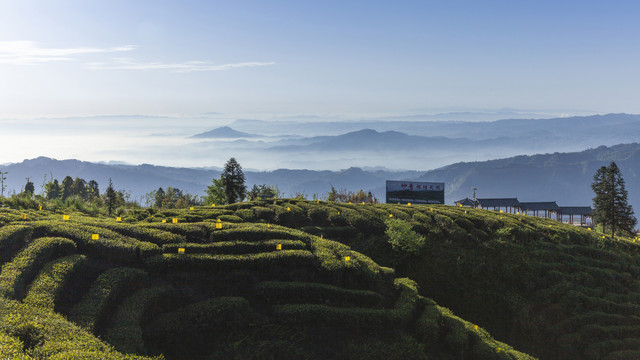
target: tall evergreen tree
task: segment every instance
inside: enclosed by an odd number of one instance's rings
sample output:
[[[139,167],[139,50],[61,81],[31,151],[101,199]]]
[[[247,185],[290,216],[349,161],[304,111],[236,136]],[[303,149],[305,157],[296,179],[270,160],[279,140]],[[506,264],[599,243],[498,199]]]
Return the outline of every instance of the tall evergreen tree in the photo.
[[[165,192],[161,186],[155,193],[154,198],[154,206],[157,208],[163,208],[163,205],[165,197]]]
[[[616,163],[612,161],[608,167],[604,166],[597,170],[594,176],[594,181],[592,184],[592,188],[596,196],[593,198],[594,210],[594,220],[603,226],[603,231],[610,230],[613,237],[617,231],[632,233],[637,222],[632,207],[628,203],[628,194],[625,188],[625,183],[619,168]]]
[[[81,178],[77,177],[76,177],[73,182],[71,189],[71,195],[74,195],[78,196],[84,200],[88,199],[87,198],[87,184],[85,180]]]
[[[61,194],[62,200],[65,200],[72,195],[73,180],[70,176],[66,176],[63,180],[61,186]]]
[[[27,179],[27,183],[25,184],[24,191],[25,194],[33,195],[35,191],[35,187],[33,181],[32,183],[28,177]]]
[[[116,192],[113,187],[112,181],[110,177],[109,181],[107,189],[106,189],[104,197],[105,197],[105,204],[107,208],[108,215],[110,216],[115,208],[118,200]]]
[[[45,186],[46,198],[51,200],[56,199],[60,197],[60,187],[59,183],[57,179],[54,179],[53,181],[46,184]]]
[[[225,195],[227,203],[230,204],[243,200],[247,190],[245,184],[245,176],[239,163],[232,157],[227,162],[221,176],[222,180],[222,184],[224,187]]]
[[[99,185],[95,180],[91,180],[87,185],[87,195],[90,200],[97,198],[100,194],[99,189]]]

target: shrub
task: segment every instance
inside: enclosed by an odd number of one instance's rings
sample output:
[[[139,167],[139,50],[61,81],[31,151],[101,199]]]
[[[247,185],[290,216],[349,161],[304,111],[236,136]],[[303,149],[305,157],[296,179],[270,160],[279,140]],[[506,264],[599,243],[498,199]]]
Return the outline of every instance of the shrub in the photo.
[[[419,254],[425,242],[425,238],[421,235],[412,230],[411,224],[403,220],[390,218],[386,221],[387,229],[385,233],[388,237],[388,240],[394,250],[398,252],[416,255]]]
[[[27,243],[31,236],[33,230],[26,226],[20,225],[8,225],[0,228],[0,265],[11,259],[19,249]]]
[[[108,270],[99,276],[80,302],[70,311],[69,318],[84,328],[95,333],[101,333],[107,319],[113,308],[124,295],[142,286],[147,279],[147,273],[143,270],[132,268],[121,267]]]
[[[16,255],[12,261],[4,265],[0,274],[0,295],[11,298],[22,299],[25,292],[26,286],[37,273],[40,268],[46,263],[61,256],[68,255],[76,251],[76,247],[72,240],[61,238],[38,238]]]
[[[217,339],[226,338],[235,333],[244,334],[244,329],[247,325],[251,312],[248,301],[239,297],[218,297],[186,306],[173,312],[161,315],[145,327],[147,336],[153,346],[170,356],[177,358],[189,358],[200,357]]]
[[[144,343],[142,327],[147,320],[145,318],[149,308],[155,306],[159,302],[168,298],[177,298],[176,290],[169,286],[163,286],[159,287],[144,288],[137,291],[130,296],[126,298],[118,308],[111,322],[113,325],[105,332],[104,339],[114,346],[120,351],[127,353],[135,353],[142,354],[147,352]]]
[[[177,253],[178,248],[184,248],[187,254],[198,253],[221,254],[225,254],[229,255],[234,254],[258,253],[275,251],[277,243],[281,245],[283,250],[307,250],[306,244],[298,240],[287,240],[273,239],[271,240],[255,242],[239,241],[219,242],[204,244],[190,244],[192,243],[164,245],[162,250],[166,253]]]
[[[24,302],[36,306],[47,308],[53,310],[55,306],[55,302],[63,288],[64,283],[87,262],[86,256],[76,254],[60,258],[47,264],[29,287]]]
[[[259,283],[256,287],[256,296],[262,301],[272,304],[318,303],[341,306],[346,305],[364,307],[381,307],[384,301],[383,296],[378,293],[367,290],[358,290],[346,289],[326,284],[305,282],[281,282],[269,281]]]

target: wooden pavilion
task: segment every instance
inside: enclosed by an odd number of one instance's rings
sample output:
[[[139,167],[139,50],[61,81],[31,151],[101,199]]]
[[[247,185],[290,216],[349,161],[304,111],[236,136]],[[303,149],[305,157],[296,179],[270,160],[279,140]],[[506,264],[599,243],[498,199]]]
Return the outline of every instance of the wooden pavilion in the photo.
[[[592,208],[589,206],[572,206],[566,207],[562,206],[564,207],[559,207],[558,216],[558,221],[565,222],[566,216],[568,217],[568,223],[570,224],[582,226],[593,226],[593,219]],[[577,223],[573,220],[579,215],[579,223]]]
[[[521,212],[527,215],[531,215],[539,217],[541,212],[543,212],[543,218],[551,218],[553,213],[557,216],[560,208],[554,200],[549,202],[520,202],[519,208]]]
[[[519,208],[519,202],[517,198],[483,198],[485,199],[478,198],[476,200],[478,204],[477,207],[484,209],[492,209],[496,211],[504,210],[504,212],[509,213],[515,213]]]

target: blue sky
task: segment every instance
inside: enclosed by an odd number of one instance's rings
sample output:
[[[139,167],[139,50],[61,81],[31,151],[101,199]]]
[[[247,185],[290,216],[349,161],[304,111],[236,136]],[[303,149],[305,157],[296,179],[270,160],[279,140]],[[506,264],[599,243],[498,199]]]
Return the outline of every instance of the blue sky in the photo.
[[[0,118],[17,118],[115,114],[195,114],[215,111],[226,114],[269,113],[311,114],[354,114],[426,112],[447,109],[489,109],[512,108],[544,111],[605,113],[612,112],[640,113],[640,21],[640,3],[633,1],[155,1],[64,1],[0,0]]]

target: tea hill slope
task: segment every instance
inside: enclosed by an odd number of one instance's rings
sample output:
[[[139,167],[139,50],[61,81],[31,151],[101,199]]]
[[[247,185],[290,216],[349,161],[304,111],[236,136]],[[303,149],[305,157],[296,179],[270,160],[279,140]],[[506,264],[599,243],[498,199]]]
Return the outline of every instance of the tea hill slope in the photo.
[[[379,266],[368,257],[342,244],[311,233],[325,230],[337,237],[383,227],[382,219],[390,213],[404,214],[400,206],[377,206],[363,211],[343,205],[279,199],[189,210],[130,211],[121,220],[32,209],[0,209],[0,357],[24,359],[141,359],[147,356],[163,356],[168,359],[408,359],[528,359],[532,358],[494,340],[483,328],[463,320],[418,293],[418,286],[410,279],[396,277],[393,269]]]
[[[300,201],[295,207],[295,218],[276,219],[284,224],[339,241],[370,257],[379,264],[395,268],[397,276],[405,276],[417,281],[421,295],[429,297],[468,320],[488,329],[496,338],[542,359],[640,359],[640,239],[624,238],[613,239],[600,233],[551,220],[516,214],[507,214],[486,210],[443,206],[400,206],[357,204],[312,205]],[[418,255],[393,251],[386,233],[385,220],[392,216],[410,223],[414,231],[427,238]]]

